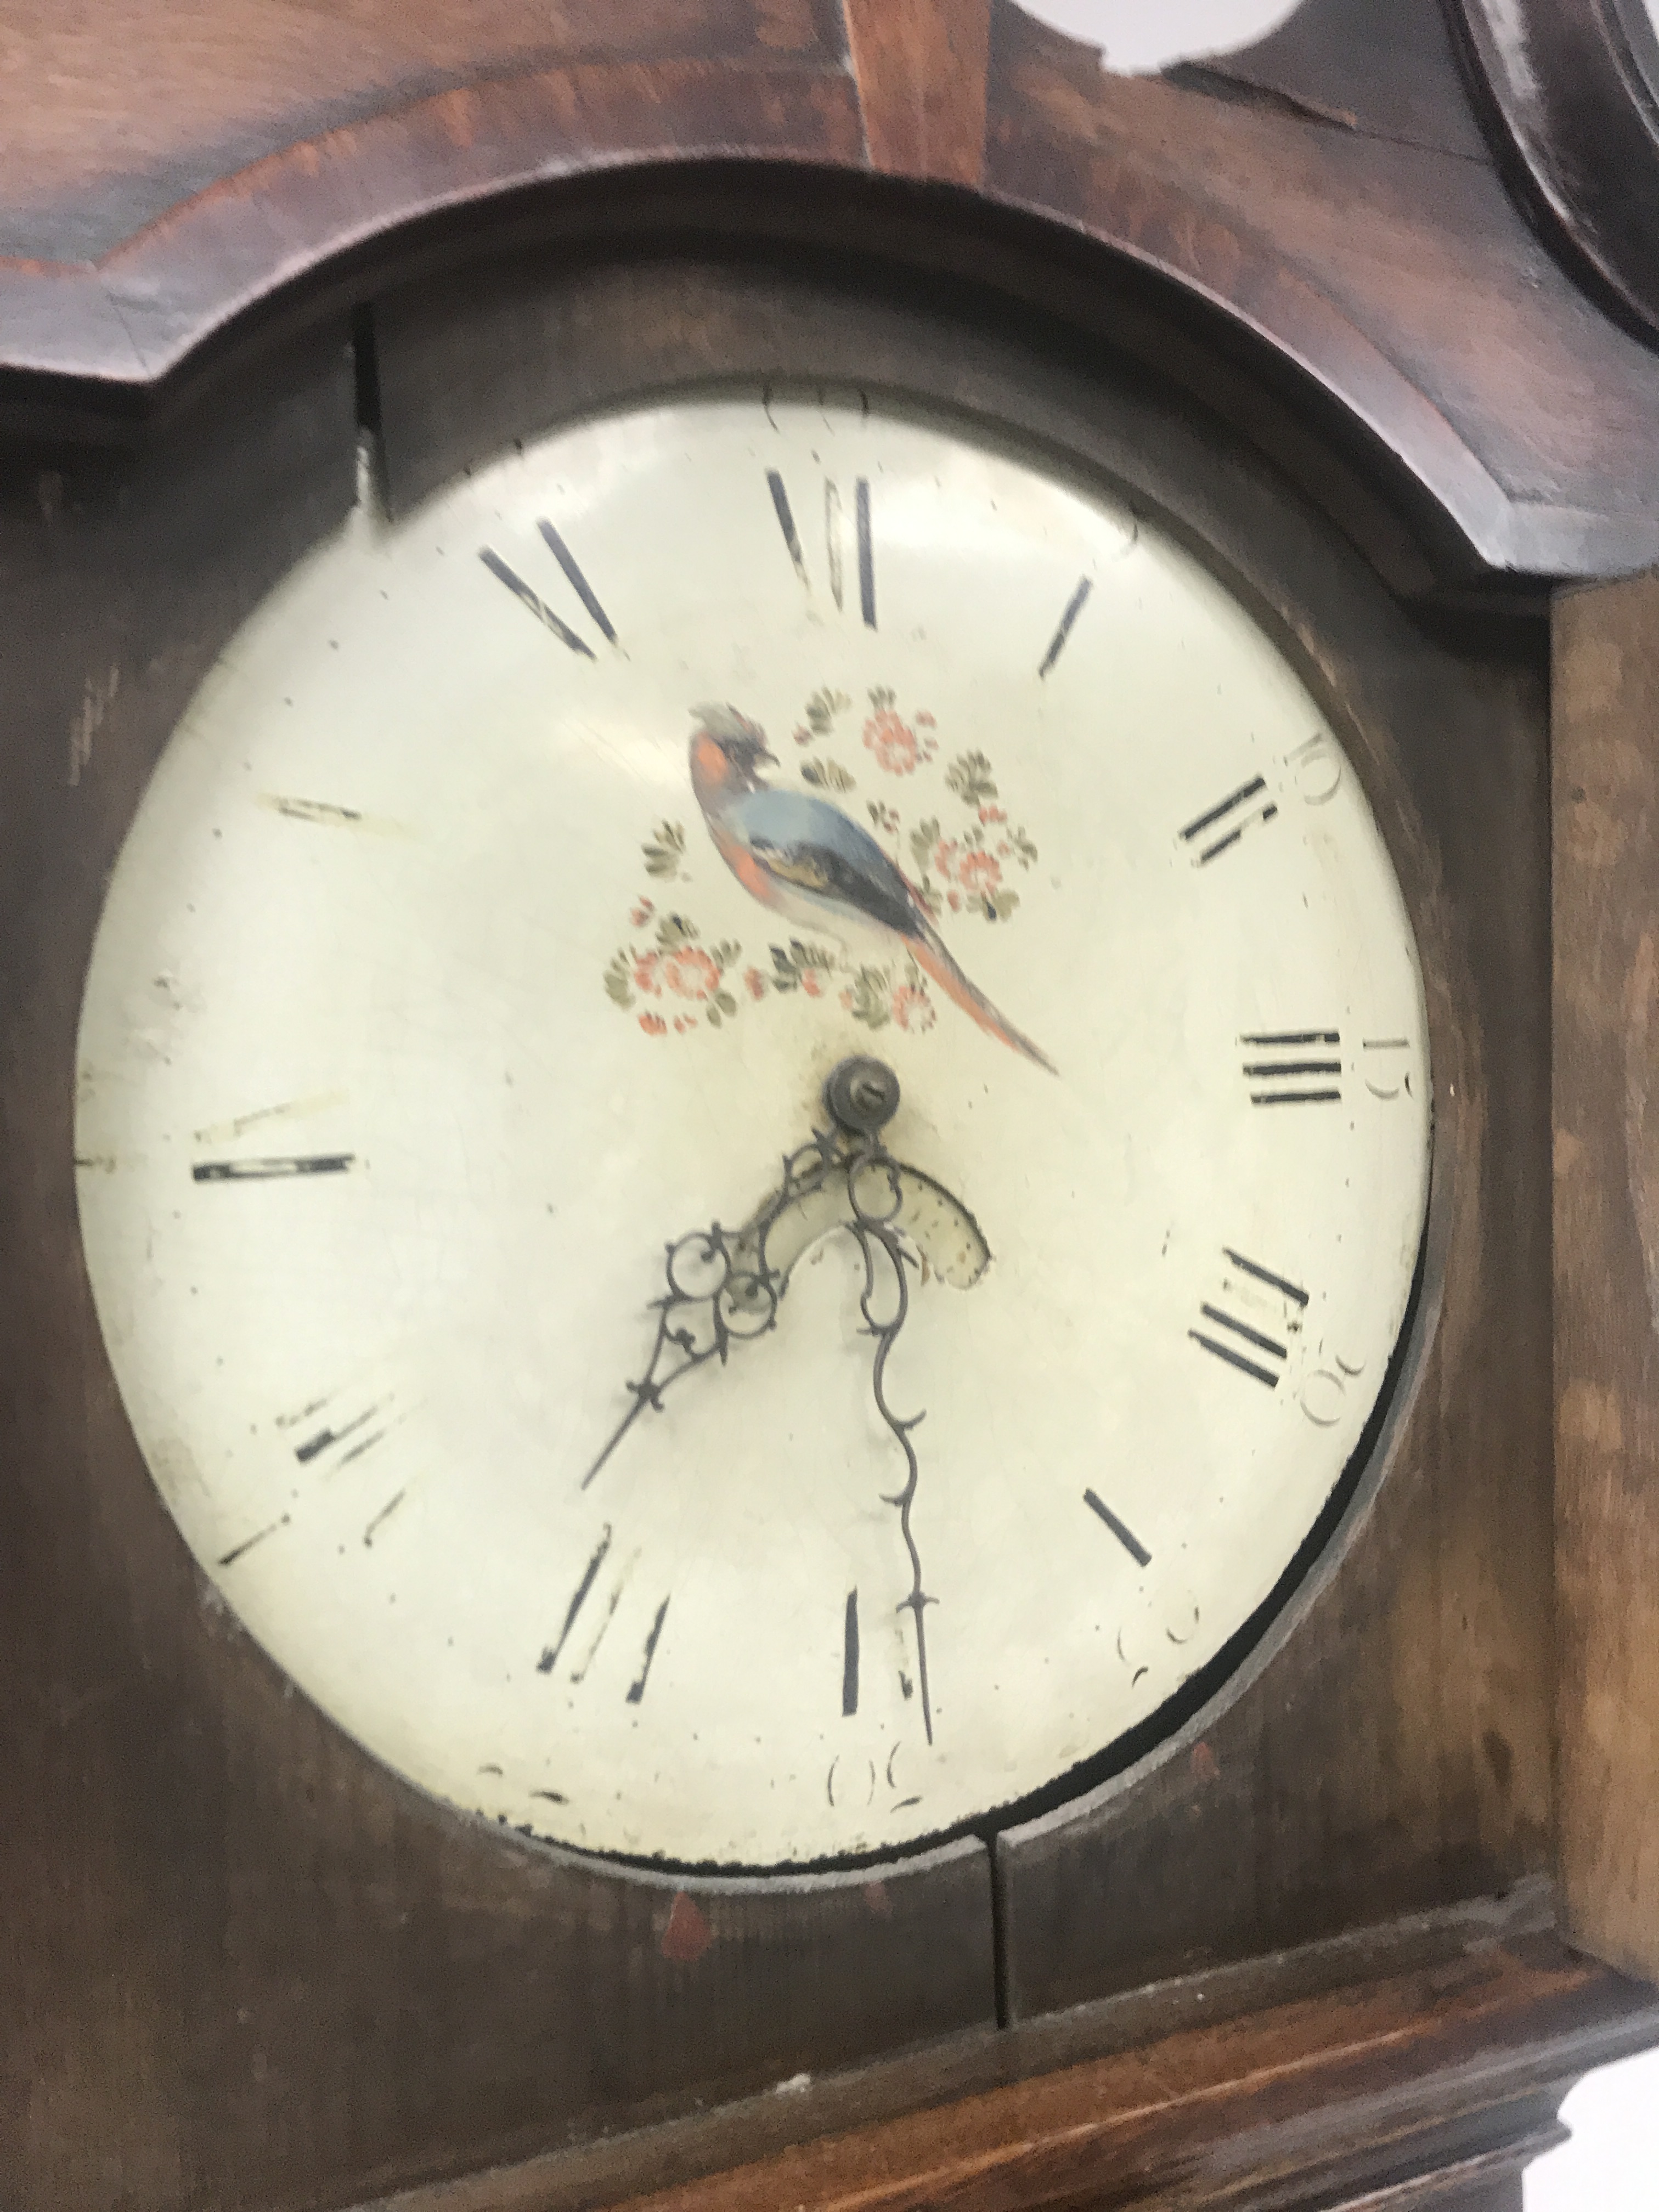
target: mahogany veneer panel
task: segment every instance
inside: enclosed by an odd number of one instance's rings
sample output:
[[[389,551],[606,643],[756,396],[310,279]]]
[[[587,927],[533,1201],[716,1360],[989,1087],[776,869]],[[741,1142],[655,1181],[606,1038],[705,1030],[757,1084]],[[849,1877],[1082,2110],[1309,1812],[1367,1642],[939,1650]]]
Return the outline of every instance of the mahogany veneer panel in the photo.
[[[433,0],[401,7],[194,6],[170,11],[165,40],[139,0],[88,0],[75,17],[34,0],[0,48],[0,407],[125,419],[229,320],[293,290],[352,295],[368,256],[382,283],[440,216],[489,227],[490,205],[594,169],[734,160],[773,165],[750,204],[758,224],[781,198],[776,167],[794,173],[810,215],[812,167],[965,188],[1059,226],[1047,245],[1086,238],[1156,277],[1282,389],[1290,416],[1316,411],[1417,508],[1434,579],[1607,574],[1659,556],[1659,359],[1587,300],[1510,202],[1431,0],[1309,0],[1291,25],[1251,52],[1159,80],[1104,76],[1091,50],[1044,30],[1005,0],[566,0],[550,11],[501,0],[460,17]],[[939,200],[935,245],[982,231],[970,202]]]

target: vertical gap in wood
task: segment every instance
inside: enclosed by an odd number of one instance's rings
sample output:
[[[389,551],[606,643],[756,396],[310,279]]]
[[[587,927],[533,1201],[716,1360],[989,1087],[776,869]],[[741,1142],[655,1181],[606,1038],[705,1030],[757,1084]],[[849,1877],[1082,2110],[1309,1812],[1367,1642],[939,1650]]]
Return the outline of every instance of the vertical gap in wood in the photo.
[[[353,353],[356,422],[360,430],[379,436],[381,417],[380,381],[373,306],[364,301],[353,309],[351,322],[351,349]]]
[[[992,1923],[994,2002],[997,2028],[1006,2029],[1012,2023],[1012,1995],[1009,1985],[1005,1886],[996,1830],[988,1828],[981,1837],[988,1856]]]
[[[381,399],[376,331],[372,303],[362,302],[351,311],[350,346],[353,363],[355,408],[357,434],[357,495],[359,503],[378,520],[385,520],[389,508],[381,435]]]

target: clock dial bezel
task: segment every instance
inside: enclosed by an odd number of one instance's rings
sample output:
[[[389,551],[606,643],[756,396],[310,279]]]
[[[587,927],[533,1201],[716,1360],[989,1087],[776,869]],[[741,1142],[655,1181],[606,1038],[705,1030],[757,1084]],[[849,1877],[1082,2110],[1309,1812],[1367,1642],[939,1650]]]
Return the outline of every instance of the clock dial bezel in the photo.
[[[1352,714],[1322,672],[1316,649],[1250,575],[1226,556],[1203,529],[1201,501],[1179,501],[1179,488],[1155,469],[1132,474],[1082,447],[1076,413],[1067,419],[1029,368],[1017,378],[996,361],[997,344],[980,339],[979,389],[971,404],[937,390],[945,355],[927,322],[813,289],[797,337],[820,349],[833,322],[839,343],[882,356],[883,375],[866,383],[903,401],[951,406],[993,435],[1043,451],[1065,471],[1083,472],[1135,500],[1199,555],[1277,642],[1337,730],[1379,825],[1411,915],[1430,1002],[1430,1059],[1437,1076],[1445,1047],[1436,1036],[1425,910],[1401,857],[1426,848],[1381,733]],[[1437,1295],[1433,1263],[1437,1202],[1444,1206],[1446,1186],[1437,1156],[1416,1285],[1383,1388],[1363,1438],[1304,1542],[1269,1596],[1212,1659],[1147,1719],[1064,1775],[984,1817],[959,1822],[912,1842],[790,1866],[789,1874],[845,1872],[910,1857],[963,1835],[1013,1827],[1084,1796],[1141,1760],[1152,1763],[1195,1712],[1231,1701],[1293,1629],[1310,1575],[1316,1584],[1339,1565],[1346,1530],[1382,1479],[1396,1418],[1413,1384]],[[780,384],[799,374],[776,366],[775,317],[746,325],[741,314],[726,320],[727,357],[715,358],[706,337],[699,356],[682,360],[678,376],[641,362],[636,319],[592,311],[581,319],[589,331],[603,331],[611,353],[589,347],[580,407],[556,412],[552,421],[576,421],[632,402],[720,384],[745,387],[757,374],[740,356],[758,339]],[[579,1857],[672,1873],[674,1863],[548,1844]],[[650,281],[638,267],[597,281],[622,285],[633,308],[650,296]],[[1112,404],[1097,401],[1081,424],[1097,434],[1112,426]],[[398,505],[396,446],[389,444],[386,462],[392,505]],[[687,271],[678,264],[667,276],[671,292],[684,283]],[[520,436],[552,426],[527,421]],[[918,389],[924,364],[934,390]],[[880,343],[867,325],[880,323]]]

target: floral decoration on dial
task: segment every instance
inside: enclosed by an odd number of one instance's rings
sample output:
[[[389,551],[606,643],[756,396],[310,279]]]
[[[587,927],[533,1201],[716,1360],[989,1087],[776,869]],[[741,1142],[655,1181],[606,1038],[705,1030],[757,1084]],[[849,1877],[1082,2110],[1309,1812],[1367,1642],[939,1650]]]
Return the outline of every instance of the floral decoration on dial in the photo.
[[[1023,825],[1010,822],[989,757],[968,749],[942,762],[934,715],[922,708],[903,714],[891,688],[872,688],[861,739],[878,776],[923,779],[914,789],[928,810],[908,817],[884,797],[866,799],[862,823],[844,795],[858,790],[858,776],[825,750],[853,709],[848,694],[825,686],[812,694],[793,737],[802,751],[798,792],[761,780],[761,767],[781,768],[759,727],[729,705],[695,708],[690,780],[714,846],[738,882],[763,906],[804,927],[747,957],[740,939],[710,941],[681,903],[666,912],[644,890],[629,912],[633,937],[605,969],[605,992],[653,1037],[729,1023],[743,1006],[787,996],[831,997],[864,1026],[926,1032],[938,1020],[932,986],[941,989],[984,1029],[1045,1067],[1052,1063],[985,1000],[949,954],[933,924],[957,919],[1007,922],[1021,902],[1008,877],[1034,866],[1038,849]],[[684,823],[663,820],[640,846],[646,875],[653,886],[696,881]]]

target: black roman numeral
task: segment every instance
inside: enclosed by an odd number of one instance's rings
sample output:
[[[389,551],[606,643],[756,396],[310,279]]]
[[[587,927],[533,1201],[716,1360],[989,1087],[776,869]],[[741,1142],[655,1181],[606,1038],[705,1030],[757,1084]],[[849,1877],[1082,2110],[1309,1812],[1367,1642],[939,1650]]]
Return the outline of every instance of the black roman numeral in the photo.
[[[873,556],[869,481],[860,477],[856,483],[855,515],[861,614],[866,626],[877,628]]]
[[[845,1604],[842,1684],[842,1717],[851,1717],[857,1713],[859,1697],[860,1641],[858,1611],[858,1594],[856,1589],[848,1594]]]
[[[1242,1067],[1252,1105],[1257,1108],[1340,1103],[1340,1032],[1333,1029],[1271,1033],[1246,1033],[1238,1038],[1244,1054]]]
[[[658,1609],[645,1644],[640,1673],[627,1692],[627,1703],[636,1705],[641,1703],[671,1600],[665,1596]]]
[[[1038,669],[1039,681],[1046,679],[1059,659],[1066,644],[1073,626],[1092,590],[1092,579],[1085,574],[1079,581],[1063,612]]]
[[[1140,1566],[1144,1568],[1151,1564],[1151,1554],[1121,1518],[1109,1508],[1091,1488],[1085,1488],[1084,1501]]]
[[[493,547],[482,548],[478,557],[488,570],[503,584],[528,612],[572,652],[592,661],[596,657],[587,641],[557,614]],[[614,646],[618,642],[616,629],[578,562],[556,526],[547,519],[540,519],[538,526],[544,541],[588,615],[607,642]]]
[[[356,1155],[349,1153],[328,1154],[198,1162],[191,1168],[192,1181],[201,1184],[288,1179],[347,1173],[356,1165]]]
[[[1273,820],[1279,811],[1263,778],[1259,774],[1183,827],[1179,833],[1180,842],[1188,848],[1194,866],[1205,866],[1238,843],[1248,828]]]
[[[854,483],[854,521],[860,608],[866,626],[878,628],[870,482],[860,477]],[[837,611],[844,609],[845,586],[843,506],[838,483],[826,477],[823,489],[825,576]],[[769,469],[765,473],[774,512],[789,556],[802,586],[810,592],[812,587],[804,546],[786,483],[780,470]]]
[[[1230,1248],[1223,1248],[1227,1267],[1214,1298],[1200,1304],[1200,1327],[1189,1328],[1187,1335],[1209,1354],[1268,1389],[1276,1389],[1288,1363],[1291,1338],[1299,1334],[1310,1297],[1305,1289]]]
[[[563,1622],[555,1644],[544,1649],[536,1664],[538,1673],[551,1674],[609,1553],[613,1534],[607,1523],[568,1603]]]
[[[616,629],[569,549],[552,523],[545,519],[539,519],[538,526],[542,537],[590,616],[608,643],[617,643]]]

